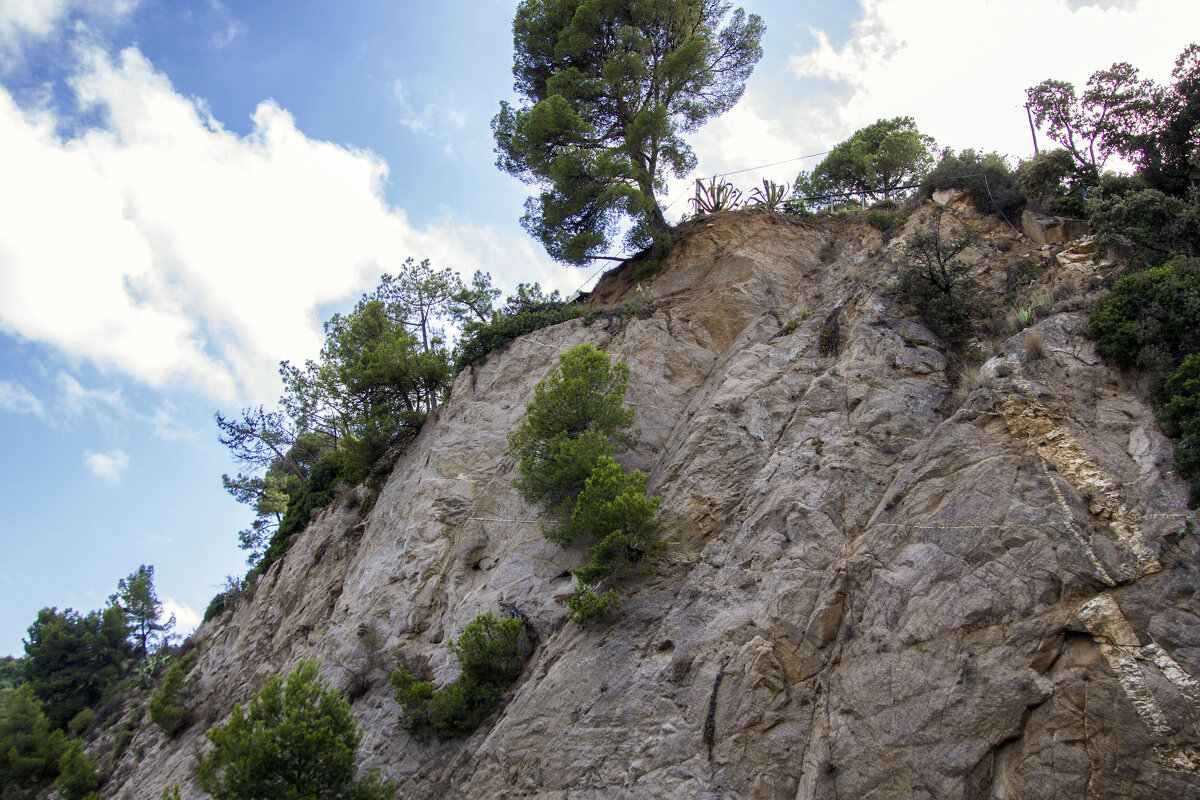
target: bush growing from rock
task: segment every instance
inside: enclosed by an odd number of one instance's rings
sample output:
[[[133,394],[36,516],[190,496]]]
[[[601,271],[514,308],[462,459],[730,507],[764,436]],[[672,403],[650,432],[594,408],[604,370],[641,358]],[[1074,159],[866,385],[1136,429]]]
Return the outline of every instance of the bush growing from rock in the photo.
[[[150,719],[162,730],[168,738],[173,738],[188,725],[190,715],[190,711],[183,699],[183,687],[186,676],[195,661],[190,655],[174,663],[168,670],[162,685],[151,697],[149,704]]]
[[[979,240],[978,234],[971,230],[961,229],[954,232],[943,232],[942,217],[946,208],[938,206],[926,218],[927,227],[911,236],[904,249],[905,264],[900,271],[900,290],[915,306],[929,326],[953,347],[959,347],[969,340],[974,331],[974,318],[982,311],[978,285],[968,274],[968,266],[956,257]]]
[[[99,800],[98,792],[100,781],[92,761],[86,754],[81,740],[75,738],[69,742],[59,762],[59,774],[53,785],[63,800]]]
[[[391,681],[396,690],[395,697],[403,712],[401,720],[406,731],[420,742],[428,742],[432,736],[445,740],[465,737],[475,730],[497,707],[504,693],[519,674],[523,661],[520,639],[525,627],[519,617],[500,619],[486,613],[476,617],[449,646],[460,666],[460,676],[439,690],[429,681],[418,680],[404,665],[392,672]]]
[[[606,354],[584,342],[561,355],[559,369],[536,386],[534,399],[517,431],[509,434],[510,453],[517,459],[520,477],[516,483],[526,500],[534,504],[557,527],[569,521],[577,497],[600,458],[629,448],[636,442],[637,432],[630,432],[634,411],[622,405],[630,374],[628,366],[622,363],[613,365]],[[556,535],[552,528],[548,532],[552,539]]]
[[[249,706],[235,705],[230,721],[207,732],[206,737],[216,748],[203,759],[198,776],[201,788],[218,800],[240,800],[244,798],[345,798],[349,800],[376,800],[393,796],[395,789],[372,774],[358,780],[356,752],[360,736],[348,703],[321,677],[317,660],[305,660],[284,680],[279,675],[268,678],[262,690],[251,699]]]
[[[987,213],[998,213],[1010,220],[1015,220],[1022,212],[1026,199],[1004,158],[996,153],[980,154],[971,149],[964,150],[956,154],[949,148],[942,153],[940,161],[922,180],[919,196],[929,198],[935,190],[954,188],[961,190],[971,198],[978,210]]]

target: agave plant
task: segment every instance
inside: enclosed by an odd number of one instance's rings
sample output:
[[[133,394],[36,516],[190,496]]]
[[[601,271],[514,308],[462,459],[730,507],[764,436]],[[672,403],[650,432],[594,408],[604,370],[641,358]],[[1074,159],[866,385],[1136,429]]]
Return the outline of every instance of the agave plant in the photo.
[[[697,180],[696,185],[696,194],[690,201],[697,215],[711,214],[736,208],[741,201],[742,193],[731,184],[727,182],[718,183],[715,177],[706,185]]]
[[[761,187],[756,187],[753,191],[750,198],[751,204],[756,205],[774,211],[779,209],[791,188],[789,183],[777,184],[771,180],[763,179]]]

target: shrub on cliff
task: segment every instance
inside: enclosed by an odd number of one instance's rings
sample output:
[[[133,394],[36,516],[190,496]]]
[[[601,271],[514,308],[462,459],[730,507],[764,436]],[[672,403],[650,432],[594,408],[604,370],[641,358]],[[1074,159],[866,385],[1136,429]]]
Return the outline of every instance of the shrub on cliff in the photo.
[[[483,720],[495,710],[504,692],[518,676],[523,662],[520,640],[524,627],[520,618],[499,619],[486,613],[476,617],[449,646],[460,666],[460,677],[438,690],[431,682],[418,680],[404,665],[392,672],[391,681],[396,690],[395,697],[403,712],[401,720],[404,727],[417,741],[428,742],[431,735],[443,740],[465,737],[475,730]]]
[[[1097,352],[1120,367],[1142,369],[1150,379],[1153,401],[1168,434],[1177,439],[1176,464],[1179,474],[1191,483],[1192,505],[1200,503],[1200,258],[1179,258],[1155,268],[1127,273],[1118,280],[1109,294],[1102,298],[1090,315],[1089,331],[1097,342]]]
[[[974,330],[974,319],[982,310],[978,286],[968,274],[968,265],[958,259],[959,255],[978,240],[978,234],[970,229],[949,230],[941,221],[946,207],[937,206],[925,217],[926,228],[911,235],[903,250],[905,263],[900,272],[900,290],[916,307],[930,327],[953,347],[959,347],[969,340]]]
[[[190,715],[190,710],[185,703],[183,695],[183,686],[187,675],[194,663],[194,657],[190,654],[171,666],[168,670],[161,686],[151,697],[149,704],[150,718],[165,734],[168,738],[173,738],[188,725]]]
[[[357,780],[356,751],[360,736],[348,703],[320,676],[317,660],[304,660],[285,681],[279,676],[268,678],[262,690],[252,698],[248,708],[237,704],[228,723],[209,730],[206,737],[215,747],[202,761],[198,777],[201,788],[218,800],[240,800],[244,798],[338,798],[348,800],[381,800],[392,796],[395,789],[372,774]]]
[[[1026,200],[1013,173],[1002,156],[996,153],[985,154],[977,153],[971,148],[955,154],[951,149],[945,149],[938,163],[922,180],[919,196],[929,198],[935,190],[955,188],[967,194],[980,212],[1000,214],[1015,223],[1023,210]]]
[[[628,575],[643,556],[660,551],[654,516],[660,501],[645,496],[645,476],[637,471],[629,475],[611,458],[614,452],[633,446],[638,432],[630,430],[634,412],[622,404],[630,371],[625,363],[612,364],[607,355],[584,343],[561,355],[559,369],[535,388],[535,399],[527,408],[527,417],[508,439],[521,476],[516,483],[526,500],[537,505],[550,524],[542,529],[546,537],[562,545],[587,544],[591,562],[574,572],[579,583],[570,605],[573,619],[580,624],[614,613],[621,605],[613,587],[598,591],[607,580]]]
[[[518,462],[519,479],[516,484],[526,500],[538,506],[556,528],[547,532],[553,538],[556,530],[569,522],[577,498],[600,458],[631,447],[636,442],[637,431],[630,431],[634,412],[622,404],[630,372],[624,362],[613,365],[606,354],[584,342],[561,355],[559,369],[535,386],[535,396],[520,427],[509,435],[510,452]]]

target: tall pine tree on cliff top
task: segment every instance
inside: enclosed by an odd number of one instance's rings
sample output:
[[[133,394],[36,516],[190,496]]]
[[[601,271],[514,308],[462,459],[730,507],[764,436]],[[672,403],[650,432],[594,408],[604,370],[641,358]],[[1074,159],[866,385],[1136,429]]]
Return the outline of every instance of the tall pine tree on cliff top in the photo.
[[[719,0],[523,0],[514,19],[514,87],[524,100],[518,107],[504,102],[492,123],[500,168],[542,189],[541,195],[527,199],[523,227],[544,244],[552,258],[580,265],[609,243],[625,215],[635,222],[626,242],[637,249],[653,243],[663,249],[670,244],[669,226],[655,196],[670,175],[681,177],[695,167],[696,157],[681,136],[731,108],[740,99],[746,81],[761,56],[762,20]]]

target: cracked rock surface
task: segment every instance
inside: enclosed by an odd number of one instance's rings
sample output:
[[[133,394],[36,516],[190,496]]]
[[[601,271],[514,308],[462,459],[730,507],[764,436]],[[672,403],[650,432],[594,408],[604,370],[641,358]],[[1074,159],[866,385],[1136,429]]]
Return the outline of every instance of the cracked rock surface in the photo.
[[[624,272],[607,275],[587,302],[592,311],[641,302],[631,313],[569,322],[525,336],[459,374],[452,397],[404,454],[366,517],[343,503],[323,512],[242,604],[200,628],[192,677],[193,725],[169,742],[152,726],[141,727],[105,796],[153,798],[177,781],[187,798],[204,732],[273,675],[308,657],[321,657],[325,674],[351,697],[363,732],[361,760],[398,782],[400,798],[668,798],[1200,798],[1200,550],[1184,487],[1173,475],[1172,452],[1138,386],[1101,364],[1085,334],[1086,309],[1102,283],[1084,267],[1055,265],[1019,292],[1048,299],[1031,327],[1016,331],[995,317],[974,356],[952,355],[895,292],[896,261],[918,214],[891,240],[852,217],[795,221],[761,212],[736,212],[690,222],[659,273],[636,282]],[[562,352],[586,340],[628,364],[640,445],[620,460],[647,473],[668,548],[649,575],[628,583],[617,620],[582,631],[566,619],[572,569],[586,554],[549,544],[511,483],[514,473],[505,438]],[[534,654],[499,712],[466,741],[420,745],[403,733],[386,676],[400,661],[427,662],[439,684],[456,670],[445,643],[482,611],[521,613],[533,629]],[[997,305],[1020,252],[993,245],[1012,231],[959,207],[953,223],[981,229],[983,242],[965,256]]]

